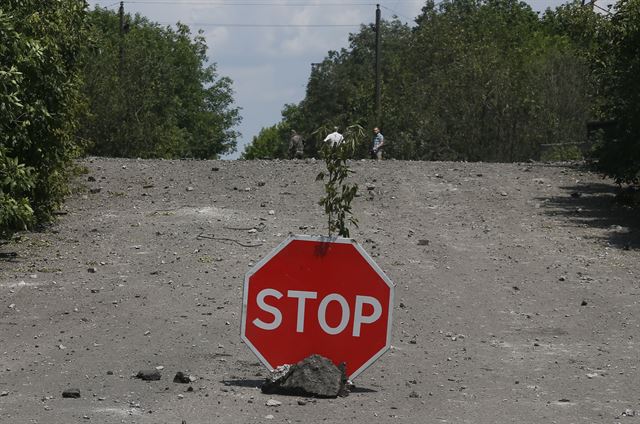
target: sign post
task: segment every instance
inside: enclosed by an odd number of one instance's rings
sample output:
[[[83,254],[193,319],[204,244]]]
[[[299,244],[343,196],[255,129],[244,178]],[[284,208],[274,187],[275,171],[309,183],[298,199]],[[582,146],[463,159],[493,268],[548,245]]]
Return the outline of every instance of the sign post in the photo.
[[[246,274],[244,283],[241,337],[266,367],[272,370],[281,365],[295,363],[313,354],[319,354],[331,360],[337,365],[344,361],[348,378],[353,379],[389,349],[391,342],[391,332],[394,285],[365,251],[353,239],[306,236],[291,236],[258,263]]]

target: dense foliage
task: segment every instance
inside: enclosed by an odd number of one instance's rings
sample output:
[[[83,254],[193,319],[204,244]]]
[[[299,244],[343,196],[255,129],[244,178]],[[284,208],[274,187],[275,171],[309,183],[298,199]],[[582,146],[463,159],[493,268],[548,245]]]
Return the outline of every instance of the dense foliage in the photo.
[[[540,157],[545,144],[581,145],[585,137],[585,122],[596,117],[597,80],[590,65],[593,57],[585,52],[591,47],[588,34],[602,18],[578,4],[565,6],[565,10],[540,17],[525,3],[512,0],[447,0],[441,3],[427,2],[413,29],[393,19],[382,23],[382,94],[383,122],[374,122],[374,29],[366,25],[350,37],[348,48],[332,52],[319,64],[313,67],[307,86],[306,96],[300,104],[288,107],[289,113],[279,125],[296,128],[308,134],[323,124],[340,125],[355,123],[368,127],[381,126],[387,142],[386,156],[407,159],[492,161],[516,161]],[[357,156],[366,157],[369,142],[358,147]],[[309,143],[307,154],[317,156],[317,146]],[[572,18],[576,9],[583,11],[584,19]],[[258,136],[256,143],[265,141]]]
[[[622,0],[617,3],[615,12],[611,18],[607,42],[601,46],[603,50],[601,56],[604,66],[598,69],[605,93],[606,102],[603,116],[617,123],[613,129],[603,134],[603,142],[597,152],[600,169],[618,182],[636,184],[640,183],[640,24],[640,0]]]
[[[178,23],[176,30],[158,25],[138,15],[133,17],[126,15],[126,33],[120,34],[119,16],[114,12],[98,8],[89,14],[92,31],[92,47],[89,51],[85,71],[85,91],[90,107],[90,116],[82,125],[80,135],[90,143],[90,153],[107,156],[176,158],[174,157],[214,158],[235,150],[237,133],[233,128],[240,122],[239,110],[233,106],[231,82],[229,78],[218,76],[215,65],[207,65],[206,46],[202,33],[193,36],[187,26]]]
[[[66,181],[71,162],[78,152],[75,133],[84,106],[80,92],[80,60],[85,37],[85,2],[77,0],[42,1],[38,0],[4,0],[0,6],[0,238],[6,238],[14,230],[24,228],[37,221],[46,221],[67,192]]]
[[[14,231],[47,221],[68,191],[68,179],[73,169],[73,159],[83,152],[109,156],[214,158],[235,149],[237,133],[234,129],[240,119],[238,109],[234,107],[230,79],[217,76],[215,65],[207,65],[206,45],[202,34],[192,35],[185,25],[178,24],[176,30],[159,26],[140,16],[126,16],[126,31],[121,32],[118,14],[99,8],[90,13],[84,0],[5,0],[0,5],[0,239],[7,239]]]

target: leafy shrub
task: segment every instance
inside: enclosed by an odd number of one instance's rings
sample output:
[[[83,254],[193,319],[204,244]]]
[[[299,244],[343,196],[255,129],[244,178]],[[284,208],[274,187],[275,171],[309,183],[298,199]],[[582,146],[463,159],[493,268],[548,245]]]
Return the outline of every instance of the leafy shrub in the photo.
[[[67,191],[68,165],[80,150],[75,134],[79,118],[83,112],[83,102],[78,88],[80,84],[79,62],[85,39],[85,2],[74,0],[43,1],[37,0],[4,0],[0,6],[0,95],[0,206],[0,233],[5,238],[14,230],[50,219],[52,210],[59,205]]]

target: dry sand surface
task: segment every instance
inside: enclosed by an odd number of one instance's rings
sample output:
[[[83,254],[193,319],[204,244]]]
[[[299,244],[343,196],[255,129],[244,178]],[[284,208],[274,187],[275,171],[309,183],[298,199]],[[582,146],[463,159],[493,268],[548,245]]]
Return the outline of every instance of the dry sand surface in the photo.
[[[353,205],[360,226],[351,233],[396,284],[392,349],[356,379],[356,390],[349,397],[326,400],[261,394],[258,387],[268,373],[239,337],[244,274],[290,234],[325,234],[325,217],[318,203],[323,187],[314,178],[324,165],[319,161],[156,161],[88,158],[81,163],[89,172],[77,178],[77,192],[67,200],[56,224],[39,233],[22,233],[17,241],[0,247],[0,423],[310,423],[333,422],[374,423],[640,423],[639,359],[640,321],[640,270],[637,221],[633,212],[613,202],[615,186],[576,165],[362,161],[351,163],[360,192]],[[139,370],[161,367],[162,379],[148,382],[132,378]],[[196,378],[189,385],[172,382],[177,370]],[[62,398],[63,390],[79,388],[79,399]]]

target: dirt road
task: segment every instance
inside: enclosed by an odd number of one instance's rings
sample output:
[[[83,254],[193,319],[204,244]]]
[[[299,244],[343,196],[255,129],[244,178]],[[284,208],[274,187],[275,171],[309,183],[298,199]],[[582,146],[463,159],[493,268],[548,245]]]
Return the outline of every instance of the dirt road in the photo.
[[[267,373],[239,336],[243,278],[246,271],[290,234],[325,234],[325,219],[318,203],[323,188],[314,178],[324,165],[315,161],[148,161],[93,158],[82,162],[89,172],[78,178],[79,191],[68,200],[56,225],[41,233],[22,234],[17,243],[2,246],[0,261],[0,423],[246,423],[395,422],[418,423],[640,423],[639,365],[640,303],[638,223],[632,212],[612,202],[615,186],[573,165],[399,162],[353,162],[361,195],[355,199],[354,210],[361,226],[351,232],[397,285],[392,349],[354,381],[358,389],[348,397],[328,401],[276,396],[281,406],[266,406],[267,397],[257,388]],[[161,367],[162,380],[147,382],[132,378],[141,369]],[[197,378],[189,385],[171,381],[178,370]],[[63,390],[79,388],[80,399],[62,398]]]

